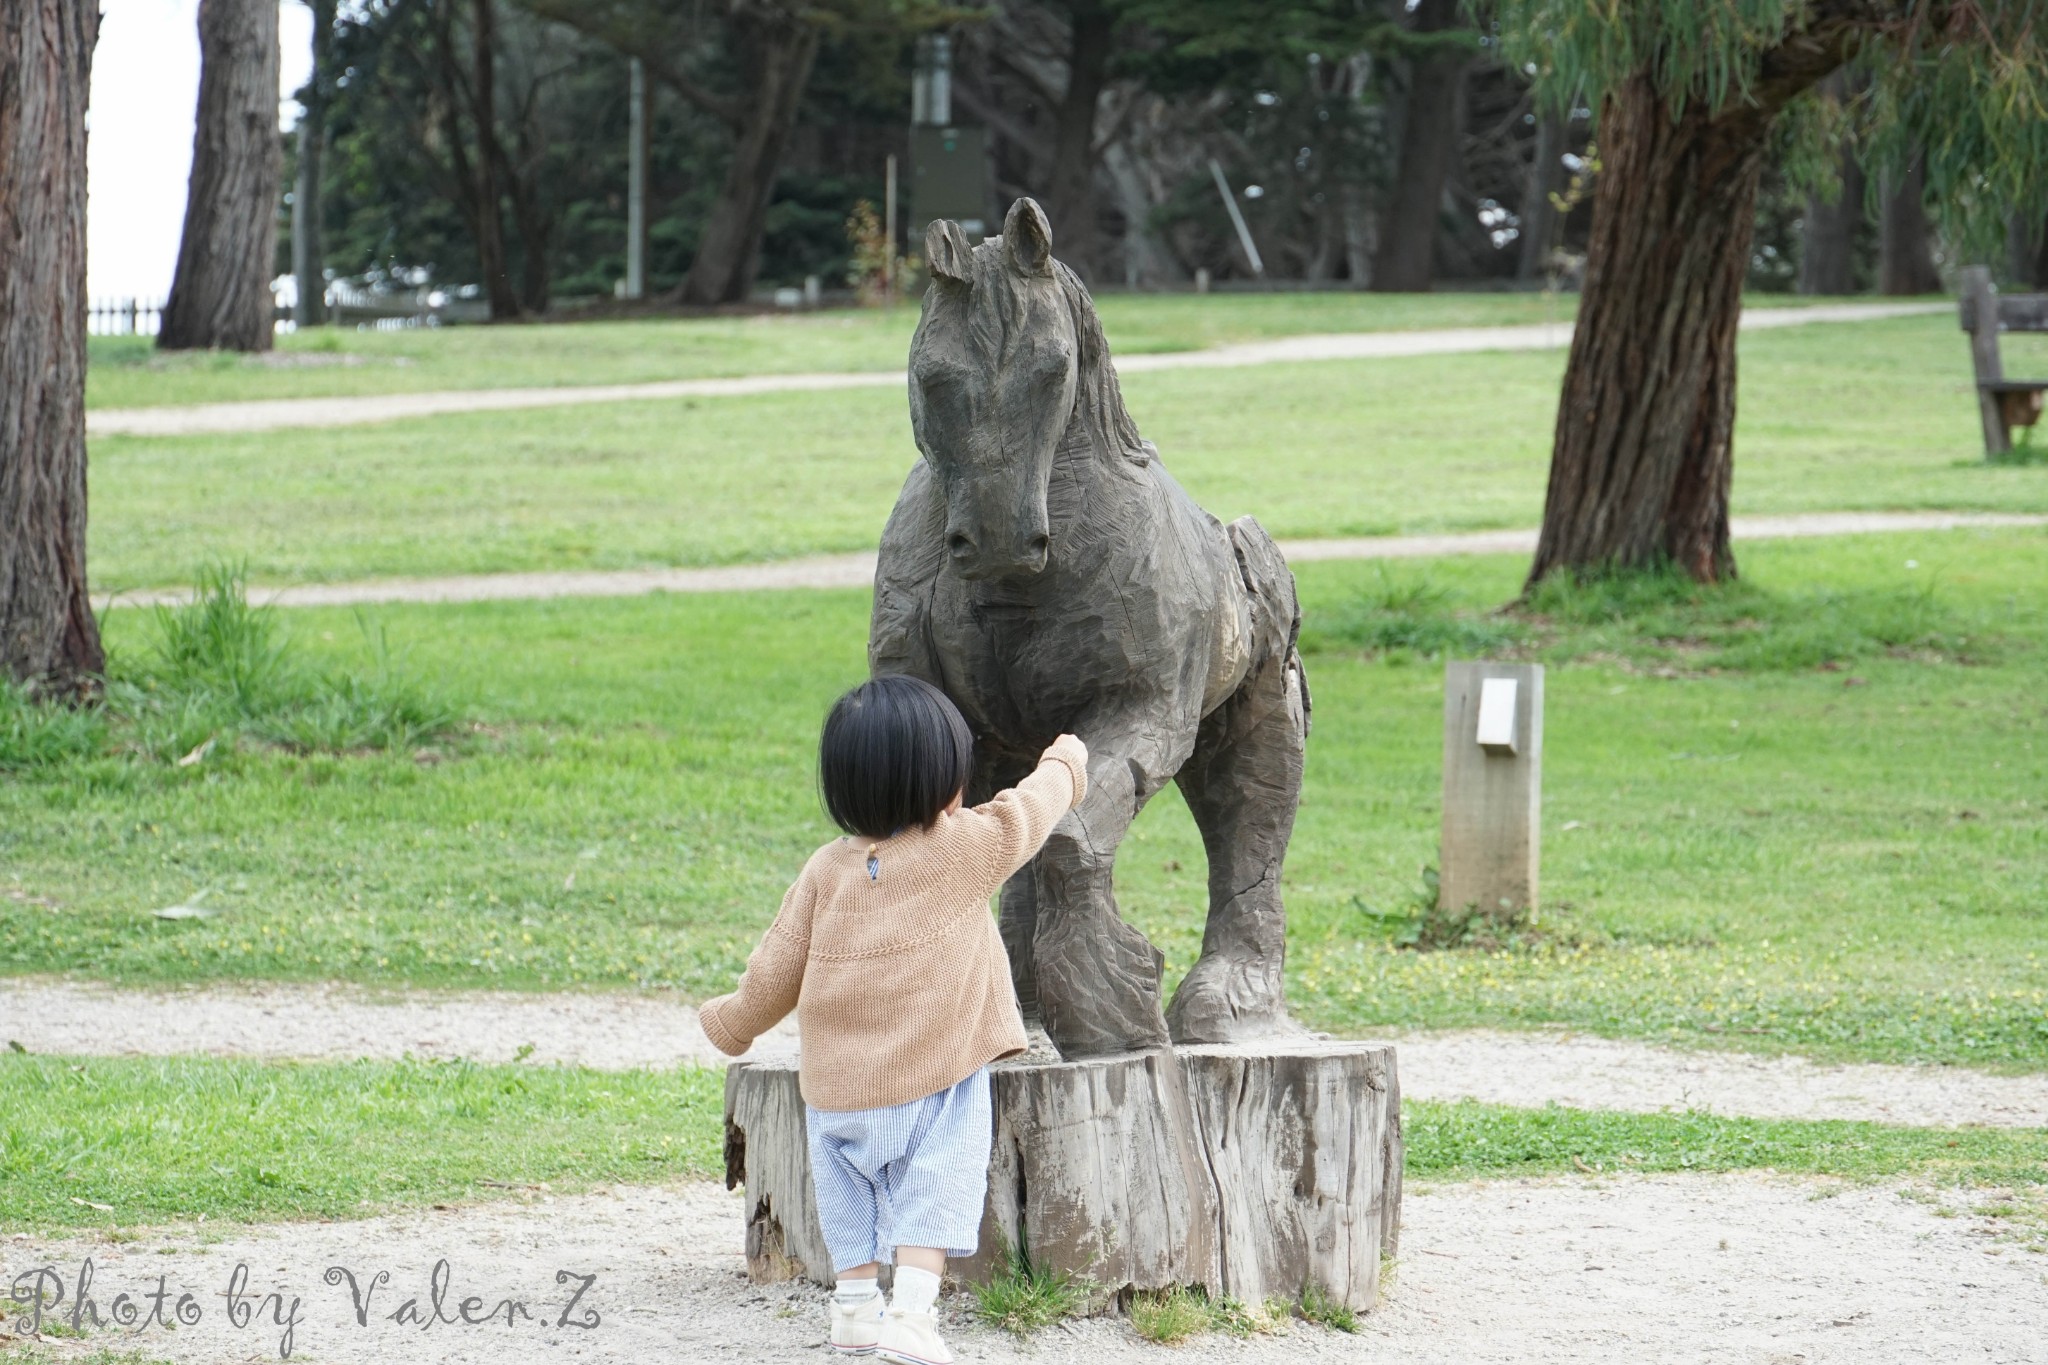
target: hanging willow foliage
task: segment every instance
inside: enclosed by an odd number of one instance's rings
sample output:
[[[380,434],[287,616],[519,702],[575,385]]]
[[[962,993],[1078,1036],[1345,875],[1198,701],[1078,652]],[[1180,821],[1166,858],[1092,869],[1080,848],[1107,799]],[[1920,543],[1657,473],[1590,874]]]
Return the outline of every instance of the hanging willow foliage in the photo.
[[[1647,74],[1676,117],[1697,103],[1718,111],[1758,105],[1786,115],[1776,132],[1793,177],[1824,188],[1834,151],[1845,138],[1857,139],[1874,169],[1899,168],[1916,153],[1924,157],[1928,199],[1950,234],[1981,248],[1999,239],[2008,212],[2048,213],[2048,9],[2038,0],[1496,0],[1476,5],[1496,27],[1504,54],[1530,70],[1544,98],[1560,106],[1580,93],[1597,108],[1606,94],[1631,76]],[[1788,54],[1817,47],[1838,49],[1861,78],[1846,102],[1774,88],[1773,73]]]

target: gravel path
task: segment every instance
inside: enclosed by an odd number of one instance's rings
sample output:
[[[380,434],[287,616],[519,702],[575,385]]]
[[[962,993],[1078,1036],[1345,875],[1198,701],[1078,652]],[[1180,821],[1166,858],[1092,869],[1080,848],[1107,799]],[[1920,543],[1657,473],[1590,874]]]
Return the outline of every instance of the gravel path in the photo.
[[[1391,1291],[1355,1337],[1296,1322],[1286,1334],[1239,1341],[1212,1335],[1171,1350],[1146,1344],[1113,1316],[1071,1322],[1022,1345],[969,1321],[965,1297],[948,1296],[949,1340],[961,1360],[1124,1365],[1133,1362],[1490,1362],[1639,1365],[1643,1362],[2040,1362],[2048,1352],[2048,1293],[2042,1286],[2043,1259],[2003,1244],[1977,1219],[1939,1218],[1894,1188],[1854,1187],[1744,1175],[1484,1183],[1410,1190],[1405,1203],[1402,1255]],[[546,1196],[346,1222],[163,1229],[118,1244],[96,1237],[0,1240],[0,1283],[48,1265],[71,1287],[85,1256],[94,1259],[94,1296],[104,1309],[116,1293],[191,1292],[202,1318],[172,1334],[152,1327],[133,1343],[153,1359],[209,1363],[277,1359],[282,1332],[265,1306],[235,1328],[223,1292],[241,1263],[251,1292],[298,1300],[293,1359],[332,1362],[501,1365],[822,1360],[823,1292],[803,1286],[751,1286],[744,1274],[741,1198],[705,1182],[676,1187]],[[388,1318],[409,1298],[426,1303],[435,1263],[445,1258],[448,1314],[473,1295],[478,1319],[507,1297],[524,1303],[532,1318],[406,1327]],[[389,1271],[359,1326],[346,1279],[324,1282],[329,1266],[347,1267],[360,1286]],[[587,1330],[557,1326],[577,1282],[557,1285],[559,1271],[594,1277],[574,1309],[598,1315]],[[104,1332],[85,1342],[56,1342],[66,1356],[115,1342]]]
[[[903,372],[894,371],[761,375],[613,385],[488,389],[334,398],[308,398],[88,411],[87,434],[154,436],[252,432],[292,428],[345,426],[467,412],[494,411],[599,403],[903,386]],[[1232,368],[1269,364],[1510,350],[1555,349],[1570,344],[1570,323],[1477,328],[1300,336],[1185,352],[1134,355],[1118,359],[1117,370],[1126,374],[1179,368]],[[1818,323],[1854,322],[1949,311],[1948,303],[1824,305],[1810,308],[1746,309],[1739,325],[1748,331]]]
[[[247,986],[144,993],[60,981],[0,980],[0,1036],[38,1053],[86,1055],[231,1055],[273,1058],[454,1057],[505,1063],[530,1044],[532,1062],[623,1068],[721,1062],[688,1005],[654,995],[480,993],[375,995],[344,986]],[[1398,1037],[1402,1092],[1413,1099],[1472,1098],[1494,1103],[1650,1112],[1697,1109],[1728,1115],[1805,1119],[1852,1119],[1920,1126],[2048,1127],[2048,1074],[1998,1075],[1951,1067],[1816,1063],[1799,1058],[1674,1049],[1559,1032],[1466,1031]],[[788,1051],[797,1039],[787,1024],[757,1050]]]
[[[252,600],[284,608],[404,603],[455,603],[576,597],[627,597],[663,592],[686,593],[867,587],[873,580],[877,556],[871,551],[715,568],[532,572],[407,579],[390,579],[250,589]],[[1839,512],[1731,518],[1731,535],[1742,541],[1856,534],[2048,525],[2048,515],[1950,512]],[[1323,560],[1396,559],[1491,553],[1533,554],[1538,531],[1510,529],[1428,535],[1281,541],[1282,552],[1293,563]],[[95,598],[98,607],[171,605],[189,599],[189,589],[160,587]]]

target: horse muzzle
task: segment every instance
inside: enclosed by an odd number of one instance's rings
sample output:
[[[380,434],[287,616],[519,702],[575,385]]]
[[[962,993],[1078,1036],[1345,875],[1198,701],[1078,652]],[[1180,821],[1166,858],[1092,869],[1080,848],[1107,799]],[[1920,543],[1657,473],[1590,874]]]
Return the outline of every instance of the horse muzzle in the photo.
[[[984,545],[967,532],[955,530],[947,534],[947,547],[950,561],[959,577],[972,581],[1025,577],[1041,573],[1049,563],[1050,537],[1045,531],[1034,532],[1009,546],[998,549]]]

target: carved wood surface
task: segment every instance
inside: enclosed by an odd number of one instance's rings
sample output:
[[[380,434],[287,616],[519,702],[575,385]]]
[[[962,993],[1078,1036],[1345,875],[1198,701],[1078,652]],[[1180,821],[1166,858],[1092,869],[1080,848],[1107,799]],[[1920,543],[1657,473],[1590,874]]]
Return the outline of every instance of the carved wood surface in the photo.
[[[995,1117],[990,1182],[979,1255],[951,1267],[963,1280],[982,1281],[1001,1266],[1005,1248],[1022,1241],[1031,1263],[1093,1282],[1110,1292],[1196,1284],[1250,1303],[1296,1295],[1312,1283],[1360,1310],[1376,1302],[1381,1258],[1398,1244],[1402,1151],[1396,1058],[1390,1045],[1304,1039],[1279,1044],[1201,1046],[1066,1062],[1015,1061],[992,1068]],[[813,1203],[795,1061],[738,1063],[727,1072],[727,1184],[746,1185],[749,1269],[763,1282],[803,1276],[827,1285],[834,1279]]]

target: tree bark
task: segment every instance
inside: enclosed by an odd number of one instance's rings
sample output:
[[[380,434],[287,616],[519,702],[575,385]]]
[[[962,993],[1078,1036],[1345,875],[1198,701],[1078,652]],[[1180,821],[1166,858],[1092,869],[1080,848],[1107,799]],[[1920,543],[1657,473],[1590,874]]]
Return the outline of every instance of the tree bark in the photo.
[[[1883,208],[1880,245],[1880,292],[1886,295],[1909,296],[1941,292],[1942,281],[1931,255],[1929,226],[1924,204],[1925,177],[1923,160],[1916,155],[1895,186],[1888,186]]]
[[[271,289],[282,169],[282,147],[277,125],[279,70],[278,7],[274,0],[201,0],[198,19],[202,61],[193,155],[183,232],[173,285],[164,310],[158,344],[165,349],[206,348],[266,352],[273,344],[275,303]]]
[[[820,34],[815,24],[778,7],[736,6],[731,19],[733,38],[744,77],[740,87],[749,93],[735,130],[733,158],[718,198],[706,220],[692,264],[676,293],[680,302],[704,305],[745,301],[757,275],[766,214],[785,149],[817,51]]]
[[[1087,281],[1093,281],[1099,264],[1095,175],[1098,159],[1095,142],[1098,104],[1105,85],[1116,19],[1108,6],[1093,0],[1077,0],[1067,6],[1070,26],[1066,88],[1055,112],[1053,154],[1046,186],[1046,212],[1060,232],[1060,258]]]
[[[1609,96],[1599,121],[1603,168],[1596,182],[1587,274],[1560,404],[1542,534],[1529,583],[1562,568],[1640,567],[1668,559],[1701,582],[1733,577],[1727,510],[1735,410],[1736,330],[1771,115],[1750,107],[1716,117],[1695,106],[1676,119],[1648,79],[1638,75]]]
[[[326,322],[324,260],[322,237],[322,163],[337,0],[307,0],[312,16],[312,69],[300,99],[302,112],[296,135],[297,171],[291,223],[294,272],[297,298],[293,319],[298,326],[318,325]]]
[[[87,109],[91,60],[99,25],[97,0],[13,0],[0,8],[0,676],[48,696],[77,697],[91,690],[105,665],[86,580],[86,454],[84,424]]]
[[[1373,266],[1371,288],[1380,292],[1422,292],[1431,288],[1433,255],[1445,184],[1453,157],[1457,154],[1459,93],[1469,59],[1467,52],[1442,49],[1414,60],[1404,111],[1395,186],[1381,225],[1378,252]],[[1413,32],[1439,33],[1459,24],[1461,0],[1420,0],[1414,11]]]
[[[2037,216],[2016,212],[2008,218],[2008,273],[2016,285],[2037,290],[2048,289],[2048,222]]]

